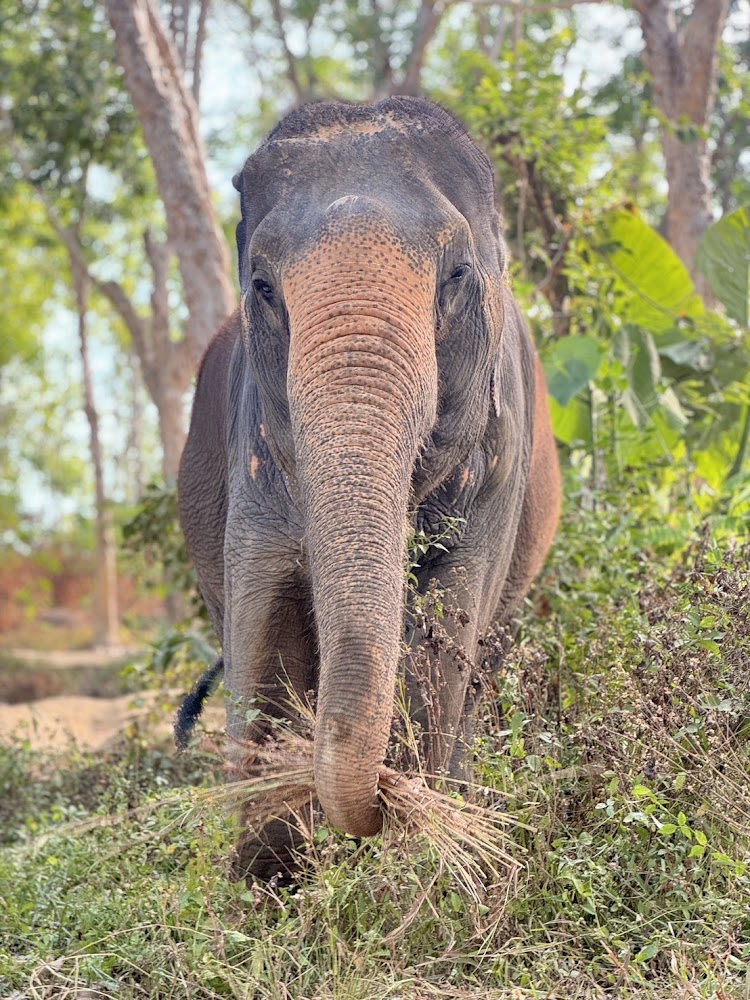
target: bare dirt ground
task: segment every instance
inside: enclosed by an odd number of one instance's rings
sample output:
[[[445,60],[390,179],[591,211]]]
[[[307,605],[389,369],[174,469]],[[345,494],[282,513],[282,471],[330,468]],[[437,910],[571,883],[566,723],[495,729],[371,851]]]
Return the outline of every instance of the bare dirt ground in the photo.
[[[145,709],[133,709],[134,695],[126,695],[111,699],[90,697],[81,695],[62,695],[14,705],[0,705],[0,738],[19,737],[29,740],[35,749],[64,749],[73,741],[82,748],[101,749],[132,723],[145,715]],[[156,728],[167,730],[168,724]]]
[[[66,693],[13,704],[0,702],[0,742],[18,738],[27,739],[34,749],[63,750],[73,743],[83,749],[102,749],[130,727],[136,725],[156,740],[168,738],[172,728],[172,711],[159,706],[163,693],[141,692],[113,697],[93,697],[83,693]],[[13,650],[13,660],[64,671],[74,667],[97,667],[122,661],[130,651],[119,648],[111,650],[55,651],[41,653],[30,650]],[[222,701],[218,700],[215,704],[207,706],[204,716],[204,727],[212,731],[220,731],[224,725]]]
[[[158,722],[154,722],[154,708],[159,696],[149,692],[138,695],[126,695],[116,698],[97,698],[82,696],[62,695],[14,705],[0,704],[0,741],[16,738],[28,739],[34,749],[62,750],[74,743],[82,749],[103,749],[133,724],[141,726],[154,741],[169,738],[172,726],[172,713],[167,713]],[[224,715],[221,703],[206,707],[202,717],[201,727],[213,732],[222,732],[224,725]],[[134,708],[135,699],[146,703]]]

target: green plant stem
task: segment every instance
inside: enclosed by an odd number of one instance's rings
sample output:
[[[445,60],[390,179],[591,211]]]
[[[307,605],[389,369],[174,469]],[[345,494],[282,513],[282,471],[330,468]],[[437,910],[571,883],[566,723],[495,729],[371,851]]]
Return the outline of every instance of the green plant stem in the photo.
[[[600,474],[600,458],[598,448],[597,419],[596,406],[594,396],[593,384],[589,382],[588,393],[589,414],[591,427],[592,457],[592,486],[593,510],[596,511],[597,497],[597,492],[599,488]]]
[[[750,404],[745,404],[743,427],[737,453],[733,463],[726,478],[730,479],[741,472],[747,455],[748,445],[750,438]]]

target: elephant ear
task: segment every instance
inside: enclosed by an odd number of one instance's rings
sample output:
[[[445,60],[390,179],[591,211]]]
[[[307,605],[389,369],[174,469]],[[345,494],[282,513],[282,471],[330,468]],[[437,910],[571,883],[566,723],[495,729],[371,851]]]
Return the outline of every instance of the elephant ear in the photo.
[[[485,218],[479,251],[488,264],[485,271],[486,292],[485,305],[485,320],[494,333],[490,333],[490,340],[494,345],[493,352],[498,350],[501,332],[507,320],[505,305],[505,298],[509,282],[508,263],[508,255],[503,233],[504,226],[502,216],[493,206],[490,210],[489,219]]]
[[[497,365],[495,364],[492,368],[490,378],[490,397],[495,418],[500,415],[500,401],[498,385],[497,370]]]
[[[490,226],[496,259],[496,270],[490,274],[488,294],[486,306],[488,323],[496,328],[499,334],[509,321],[508,309],[509,275],[508,268],[509,262],[504,236],[504,220],[499,212],[493,208],[491,213]],[[491,407],[495,417],[499,417],[501,405],[497,369],[500,362],[500,336],[497,340],[496,356],[491,367],[489,393]]]
[[[243,287],[243,273],[246,251],[247,230],[244,203],[244,192],[243,177],[242,173],[237,173],[232,179],[233,187],[239,192],[241,217],[236,228],[236,239],[238,259],[238,271],[240,287]]]
[[[508,266],[507,251],[504,236],[504,221],[499,211],[493,208],[491,215],[490,226],[493,240],[497,255],[498,273],[503,279],[506,277]]]

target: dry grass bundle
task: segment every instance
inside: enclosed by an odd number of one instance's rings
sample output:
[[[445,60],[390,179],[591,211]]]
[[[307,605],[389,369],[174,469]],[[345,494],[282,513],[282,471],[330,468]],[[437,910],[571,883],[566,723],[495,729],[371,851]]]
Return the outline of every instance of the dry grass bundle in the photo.
[[[496,883],[514,874],[521,866],[521,862],[510,853],[510,847],[517,852],[522,849],[510,840],[504,828],[510,825],[526,826],[507,814],[437,791],[426,784],[421,776],[409,776],[384,768],[380,771],[378,792],[383,804],[388,830],[399,835],[404,832],[422,834],[438,855],[441,862],[472,897],[478,898],[477,890],[484,884],[488,876]]]
[[[228,765],[228,770],[237,779],[223,789],[212,791],[242,804],[244,821],[251,829],[260,830],[270,819],[287,817],[297,813],[310,799],[314,792],[313,743],[311,736],[298,733],[286,726],[275,727],[273,735],[256,744],[247,745],[248,753],[243,760]]]
[[[424,838],[437,855],[440,863],[474,899],[478,899],[481,888],[488,878],[494,883],[510,878],[522,865],[511,853],[511,841],[504,829],[510,825],[527,827],[507,814],[431,788],[422,775],[408,775],[383,766],[379,775],[378,793],[384,814],[385,839],[408,847],[417,836]],[[314,713],[310,707],[295,704],[303,732],[298,732],[283,724],[276,723],[272,735],[248,748],[246,759],[229,767],[236,777],[220,794],[241,806],[243,820],[250,829],[258,832],[269,820],[297,817],[315,795],[313,764],[313,743]],[[512,843],[516,855],[523,849]]]

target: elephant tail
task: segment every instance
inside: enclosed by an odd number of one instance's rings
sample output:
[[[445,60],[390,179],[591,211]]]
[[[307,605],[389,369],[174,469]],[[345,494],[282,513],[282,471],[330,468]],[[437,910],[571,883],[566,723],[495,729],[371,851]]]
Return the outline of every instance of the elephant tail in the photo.
[[[213,664],[202,676],[195,685],[193,689],[185,698],[175,717],[174,730],[175,742],[178,750],[182,751],[186,749],[197,720],[202,713],[204,700],[215,690],[224,669],[223,656],[219,656]]]

